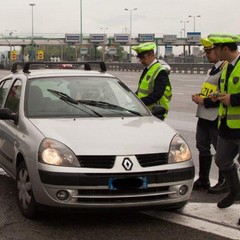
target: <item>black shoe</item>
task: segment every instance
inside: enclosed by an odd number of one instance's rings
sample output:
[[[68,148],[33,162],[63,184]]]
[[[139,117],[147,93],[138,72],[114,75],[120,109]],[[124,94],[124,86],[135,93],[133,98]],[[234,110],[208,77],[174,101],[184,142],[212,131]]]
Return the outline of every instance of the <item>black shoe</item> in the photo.
[[[214,186],[209,188],[208,193],[215,194],[225,193],[229,192],[229,188],[227,182],[224,180],[223,182],[219,182]]]
[[[226,197],[219,202],[218,202],[217,206],[220,208],[226,208],[230,206],[235,203],[235,202],[239,200],[239,194],[234,194],[230,192],[227,196],[228,197]]]
[[[193,189],[194,190],[208,190],[210,187],[210,182],[209,181],[205,183],[203,182],[199,179],[198,179],[194,182]]]

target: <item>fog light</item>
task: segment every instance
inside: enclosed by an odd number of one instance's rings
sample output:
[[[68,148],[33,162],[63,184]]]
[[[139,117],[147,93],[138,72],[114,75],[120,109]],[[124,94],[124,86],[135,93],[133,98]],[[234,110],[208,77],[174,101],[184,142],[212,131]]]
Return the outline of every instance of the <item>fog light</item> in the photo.
[[[56,196],[59,200],[63,201],[67,200],[68,196],[69,198],[69,193],[68,192],[64,190],[61,190],[57,192]]]
[[[184,185],[180,187],[179,190],[179,194],[181,195],[185,195],[188,191],[188,186]]]

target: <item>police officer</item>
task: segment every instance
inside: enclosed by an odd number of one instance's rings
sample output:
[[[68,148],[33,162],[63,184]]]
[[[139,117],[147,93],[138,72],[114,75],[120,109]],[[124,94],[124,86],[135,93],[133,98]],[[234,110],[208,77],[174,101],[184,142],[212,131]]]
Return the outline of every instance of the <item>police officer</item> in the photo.
[[[239,200],[240,190],[240,184],[236,165],[234,162],[235,157],[240,154],[240,60],[239,62],[240,56],[238,52],[238,43],[240,39],[237,35],[229,34],[210,34],[208,38],[216,47],[216,52],[220,59],[229,62],[224,66],[219,83],[219,93],[217,92],[211,95],[213,101],[220,101],[219,109],[218,113],[219,117],[219,132],[216,156],[216,164],[222,172],[229,185],[230,193],[216,205],[220,208],[226,208],[230,206],[234,203]]]
[[[154,50],[156,48],[156,44],[153,42],[147,42],[141,44],[137,46],[133,46],[132,49],[137,52],[137,57],[145,68],[143,72],[140,77],[138,88],[136,94],[150,110],[156,105],[160,105],[164,107],[166,111],[164,118],[165,118],[169,109],[169,103],[171,99],[172,94],[172,90],[168,75],[166,71],[155,57]]]
[[[217,129],[218,121],[218,110],[219,102],[212,102],[208,95],[212,92],[216,92],[219,78],[220,78],[222,69],[224,65],[224,61],[219,61],[219,57],[217,55],[215,50],[215,46],[208,39],[204,38],[200,40],[204,48],[205,54],[209,62],[214,64],[212,68],[208,72],[206,76],[205,80],[202,86],[201,93],[196,93],[192,95],[192,101],[198,104],[196,115],[198,118],[196,133],[196,146],[199,152],[199,177],[194,183],[193,189],[198,190],[202,189],[214,194],[219,193],[228,192],[228,186],[221,172],[219,172],[219,176],[218,183],[214,186],[210,188],[209,176],[212,160],[211,147],[211,143],[216,151],[217,146],[218,128]]]

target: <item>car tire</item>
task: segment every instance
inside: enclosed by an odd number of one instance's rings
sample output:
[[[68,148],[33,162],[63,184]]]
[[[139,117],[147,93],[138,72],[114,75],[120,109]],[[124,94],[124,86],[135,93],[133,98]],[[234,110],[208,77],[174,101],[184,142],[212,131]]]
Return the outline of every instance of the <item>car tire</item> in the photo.
[[[35,217],[37,211],[35,199],[33,194],[32,189],[31,183],[29,175],[28,170],[24,161],[19,164],[17,171],[16,185],[17,191],[17,197],[18,203],[20,210],[25,217],[30,219]]]

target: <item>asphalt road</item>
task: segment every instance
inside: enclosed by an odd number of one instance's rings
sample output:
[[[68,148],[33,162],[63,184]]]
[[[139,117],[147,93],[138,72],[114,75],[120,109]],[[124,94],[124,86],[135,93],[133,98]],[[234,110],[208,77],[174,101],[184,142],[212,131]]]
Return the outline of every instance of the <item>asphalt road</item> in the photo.
[[[151,240],[160,239],[179,240],[177,239],[194,240],[209,239],[213,240],[234,239],[240,239],[240,232],[236,224],[239,214],[239,205],[237,204],[226,210],[218,210],[215,203],[225,195],[211,195],[204,192],[193,192],[191,199],[184,210],[176,213],[164,211],[121,211],[87,212],[70,212],[51,210],[42,212],[38,219],[32,220],[28,220],[23,217],[18,210],[15,189],[15,182],[0,169],[0,240],[52,240],[56,239],[60,240],[105,239],[111,240],[124,239]],[[205,75],[171,74],[170,76],[173,88],[173,95],[170,112],[166,122],[178,130],[187,141],[191,148],[196,168],[196,175],[198,171],[197,151],[195,147],[195,135],[196,119],[195,114],[196,106],[191,100],[191,94],[199,91]],[[127,84],[132,90],[136,90],[137,82],[140,72],[111,72]],[[217,169],[214,163],[211,172],[212,184],[217,180]],[[6,71],[0,71],[0,77],[9,73]]]

